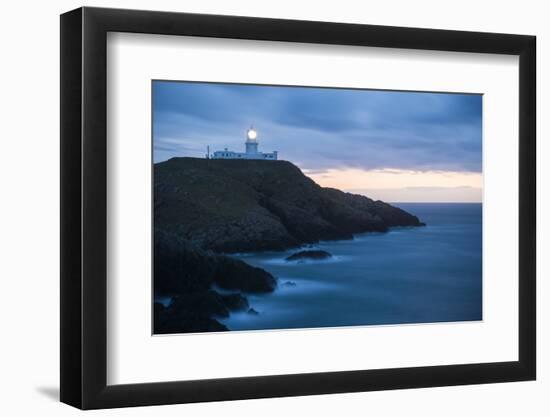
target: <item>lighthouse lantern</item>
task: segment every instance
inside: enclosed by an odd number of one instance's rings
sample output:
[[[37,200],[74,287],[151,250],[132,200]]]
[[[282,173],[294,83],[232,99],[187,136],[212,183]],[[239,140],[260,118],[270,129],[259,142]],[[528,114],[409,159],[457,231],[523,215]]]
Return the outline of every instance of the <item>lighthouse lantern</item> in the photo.
[[[257,132],[251,127],[247,132],[247,136],[248,140],[256,140],[257,136]]]

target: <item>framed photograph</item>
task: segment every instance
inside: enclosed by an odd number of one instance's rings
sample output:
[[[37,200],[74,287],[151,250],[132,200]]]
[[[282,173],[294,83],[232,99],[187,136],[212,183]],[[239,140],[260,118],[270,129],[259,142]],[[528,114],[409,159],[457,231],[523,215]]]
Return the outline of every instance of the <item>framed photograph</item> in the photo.
[[[536,375],[535,186],[535,37],[531,36],[227,16],[93,8],[81,8],[61,15],[61,401],[85,409],[534,380]]]

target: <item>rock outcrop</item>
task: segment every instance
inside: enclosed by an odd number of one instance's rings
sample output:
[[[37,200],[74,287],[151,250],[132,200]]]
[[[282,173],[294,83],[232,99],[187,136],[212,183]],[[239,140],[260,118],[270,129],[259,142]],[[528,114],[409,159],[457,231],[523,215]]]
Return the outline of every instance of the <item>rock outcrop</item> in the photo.
[[[321,250],[304,250],[295,253],[289,256],[284,260],[289,261],[293,261],[314,260],[322,260],[331,258],[333,256],[329,252]]]
[[[228,330],[216,319],[228,317],[231,311],[247,311],[250,307],[244,293],[260,293],[273,291],[277,284],[276,279],[265,270],[251,266],[242,261],[201,249],[181,238],[169,233],[156,229],[154,235],[154,291],[156,297],[170,297],[172,300],[168,307],[156,302],[154,306],[154,334],[214,331]]]

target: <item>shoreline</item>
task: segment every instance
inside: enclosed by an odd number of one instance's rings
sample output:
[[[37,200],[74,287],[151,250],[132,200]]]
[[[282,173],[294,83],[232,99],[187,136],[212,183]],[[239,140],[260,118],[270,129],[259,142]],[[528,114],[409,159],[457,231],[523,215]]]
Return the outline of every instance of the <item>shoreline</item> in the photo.
[[[246,262],[246,258],[260,255],[273,255],[274,260],[264,262],[267,264],[289,267],[311,265],[317,265],[339,263],[346,260],[347,256],[343,255],[335,255],[330,252],[331,258],[325,259],[286,260],[287,256],[297,253],[302,250],[314,250],[322,245],[339,244],[337,243],[361,242],[358,238],[381,236],[385,236],[389,234],[393,231],[404,230],[412,230],[421,227],[425,227],[425,225],[417,225],[415,226],[399,226],[391,227],[388,231],[380,232],[375,231],[355,234],[351,239],[344,239],[324,240],[282,250],[276,250],[234,253],[228,254],[218,254],[220,255],[241,261],[254,268],[258,268],[274,276],[276,283],[272,291],[262,295],[265,296],[271,296],[280,292],[282,286],[286,285],[287,289],[296,286],[295,280],[289,279],[283,279],[270,271],[265,265],[259,266]],[[229,311],[227,316],[221,316],[211,315],[210,319],[222,324],[232,316],[236,314],[247,314],[246,310],[250,309],[254,310],[254,306],[248,301],[252,297],[261,297],[261,294],[241,290],[227,289],[212,283],[209,290],[224,296],[231,296],[240,295],[248,304],[246,309],[240,309]],[[167,309],[181,294],[166,295],[154,297],[153,302],[162,304]],[[224,331],[236,331],[229,328]]]
[[[219,253],[219,255],[238,258],[239,259],[260,254],[279,254],[294,251],[312,249],[318,247],[318,245],[342,242],[348,242],[356,240],[359,238],[371,236],[382,236],[390,234],[392,231],[407,230],[411,230],[420,228],[429,227],[429,224],[423,223],[423,224],[406,226],[395,226],[389,227],[387,231],[370,231],[354,234],[350,239],[330,239],[320,240],[314,243],[308,243],[279,250],[264,250],[241,252],[235,252]]]
[[[428,228],[396,227],[388,232],[356,234],[353,240],[323,241],[305,248],[329,251],[337,260],[313,260],[301,263],[285,261],[286,256],[297,250],[242,253],[237,256],[246,262],[265,269],[279,278],[279,286],[274,293],[249,297],[250,305],[260,312],[259,316],[251,317],[239,312],[220,320],[232,331],[273,330],[410,324],[436,322],[458,322],[479,320],[481,316],[482,258],[478,247],[481,243],[480,224],[481,217],[480,205],[456,207],[442,213],[428,208],[423,211],[431,211]],[[286,281],[295,281],[295,286],[280,286]],[[464,218],[463,209],[470,216]]]
[[[427,226],[423,223],[418,225],[402,226],[395,226],[391,227],[386,231],[369,231],[355,234],[349,239],[341,239],[321,240],[315,243],[309,243],[294,247],[287,248],[282,250],[269,250],[249,252],[227,253],[217,253],[216,256],[220,256],[241,261],[250,267],[259,269],[273,276],[275,280],[275,284],[272,290],[263,295],[267,296],[279,293],[283,284],[291,287],[296,286],[295,282],[289,279],[283,280],[263,265],[261,266],[251,264],[245,260],[249,257],[271,255],[276,259],[265,263],[275,266],[283,266],[292,268],[293,266],[316,265],[339,263],[346,260],[346,255],[335,255],[330,253],[331,257],[327,259],[286,260],[287,256],[297,253],[304,250],[314,250],[324,245],[353,242],[354,241],[360,242],[360,238],[379,236],[385,236],[389,234],[393,231],[404,230],[411,230]],[[235,314],[247,314],[247,310],[253,310],[256,314],[260,314],[254,311],[254,306],[250,304],[249,298],[261,296],[253,292],[248,292],[241,289],[231,289],[223,288],[214,283],[207,290],[226,297],[239,295],[247,303],[246,308],[236,309],[227,309],[222,315],[210,314],[208,318],[217,324],[227,327],[223,323]],[[176,293],[171,295],[165,294],[158,296],[153,296],[153,305],[157,304],[161,304],[164,309],[170,308],[177,299],[184,294]],[[223,331],[235,331],[227,328]]]

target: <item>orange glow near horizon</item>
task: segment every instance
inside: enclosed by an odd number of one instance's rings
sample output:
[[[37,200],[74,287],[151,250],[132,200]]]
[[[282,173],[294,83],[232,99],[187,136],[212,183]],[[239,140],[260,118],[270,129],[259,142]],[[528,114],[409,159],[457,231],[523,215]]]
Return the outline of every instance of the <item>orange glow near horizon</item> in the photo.
[[[346,191],[367,195],[372,198],[388,201],[401,202],[481,202],[483,178],[481,173],[469,172],[429,171],[419,171],[394,169],[366,170],[350,168],[346,169],[331,169],[321,172],[304,170],[304,173],[321,186],[334,188]]]

